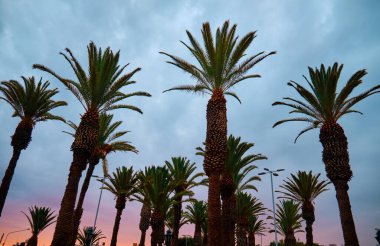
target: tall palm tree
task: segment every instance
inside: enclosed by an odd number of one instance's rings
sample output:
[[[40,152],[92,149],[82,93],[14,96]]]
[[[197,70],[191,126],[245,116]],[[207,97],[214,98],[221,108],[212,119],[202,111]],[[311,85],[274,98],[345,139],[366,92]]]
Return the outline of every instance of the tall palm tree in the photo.
[[[26,213],[22,212],[27,218],[29,222],[32,234],[31,238],[27,241],[27,246],[37,246],[38,238],[39,233],[40,233],[49,226],[54,223],[55,223],[54,219],[56,218],[53,211],[48,207],[39,207],[35,206],[29,208],[29,212],[30,216]]]
[[[26,149],[31,141],[33,128],[39,122],[50,120],[57,120],[64,121],[64,119],[58,116],[51,114],[50,111],[55,108],[66,105],[68,104],[63,101],[55,101],[51,98],[58,93],[58,90],[49,88],[50,83],[48,81],[42,82],[42,77],[37,84],[34,77],[27,78],[22,76],[24,86],[15,80],[1,82],[0,90],[3,94],[2,99],[11,105],[14,111],[12,117],[19,117],[21,120],[16,128],[11,140],[11,145],[13,148],[13,154],[5,173],[0,188],[0,216],[1,216],[16,166],[22,150]]]
[[[196,166],[195,162],[191,163],[186,157],[172,157],[171,162],[165,161],[166,166],[171,174],[172,182],[175,183],[175,187],[176,201],[173,205],[173,233],[171,241],[171,246],[176,246],[178,243],[179,227],[181,219],[182,209],[182,196],[177,194],[185,192],[193,196],[192,188],[200,184],[196,179],[203,176],[203,173],[196,173]]]
[[[221,178],[222,217],[222,240],[227,245],[235,245],[235,240],[236,210],[236,193],[248,190],[257,190],[255,186],[251,183],[254,181],[261,181],[260,177],[252,175],[247,178],[251,171],[252,171],[258,167],[252,164],[252,162],[260,160],[265,160],[268,158],[260,154],[254,155],[247,155],[247,151],[251,149],[254,145],[254,143],[242,142],[240,137],[235,137],[231,134],[227,140],[228,154],[224,169]],[[200,147],[197,147],[197,155],[205,155],[205,150]]]
[[[304,77],[312,90],[308,90],[298,83],[293,81],[289,81],[288,85],[295,89],[302,99],[301,100],[285,97],[283,101],[273,103],[273,105],[283,105],[292,108],[291,113],[295,113],[303,115],[302,117],[296,117],[282,120],[275,123],[273,127],[289,121],[302,121],[310,125],[299,133],[295,140],[301,135],[306,132],[313,129],[320,128],[319,139],[323,147],[323,152],[322,157],[325,167],[327,176],[335,186],[336,193],[345,243],[347,245],[359,245],[352,214],[348,191],[348,183],[352,177],[352,171],[350,167],[347,139],[343,129],[338,122],[342,116],[351,113],[362,113],[352,108],[356,104],[369,96],[380,92],[380,84],[360,94],[349,98],[353,90],[362,83],[362,78],[367,74],[366,70],[360,70],[352,75],[340,92],[337,91],[337,86],[343,66],[336,63],[326,70],[323,64],[318,68],[313,69],[309,67],[310,82],[304,75]]]
[[[302,221],[302,217],[300,213],[300,204],[291,200],[281,200],[279,204],[276,204],[277,209],[276,212],[276,226],[279,233],[285,237],[285,246],[296,246],[296,239],[294,234],[299,232],[303,232],[301,223]],[[269,231],[274,233],[274,230]],[[267,218],[271,218],[270,216]]]
[[[304,171],[298,171],[296,175],[291,174],[291,178],[288,178],[282,182],[284,182],[280,187],[284,191],[277,191],[285,196],[281,198],[291,199],[296,201],[302,204],[302,218],[306,221],[306,225],[305,229],[306,233],[306,245],[313,246],[313,237],[312,226],[315,220],[314,207],[313,203],[317,196],[328,189],[325,187],[330,183],[326,180],[319,181],[320,173],[314,175],[310,170],[308,174]]]
[[[140,241],[139,246],[145,246],[146,231],[149,229],[150,220],[151,216],[151,210],[149,206],[144,203],[142,206],[140,213],[140,217],[139,228],[141,232]]]
[[[187,220],[191,223],[195,225],[194,236],[194,246],[201,246],[202,244],[202,224],[206,224],[205,223],[207,219],[207,202],[195,200],[190,203],[191,204],[186,206],[186,210],[184,215]]]
[[[117,168],[116,172],[117,173],[113,172],[113,177],[108,180],[110,181],[103,181],[105,186],[104,189],[109,191],[116,196],[116,203],[115,207],[117,211],[114,224],[112,236],[110,246],[117,246],[117,236],[119,229],[121,218],[122,213],[126,205],[126,201],[132,198],[137,192],[137,188],[136,183],[138,182],[137,173],[133,172],[133,167],[128,168],[124,166],[120,168]]]
[[[103,234],[101,230],[100,229],[96,229],[93,233],[91,239],[91,245],[95,245],[101,241],[99,240],[106,238]],[[86,231],[87,231],[89,227],[84,226],[82,230],[78,232],[77,237],[78,242],[79,240],[79,245],[82,246],[86,246]]]
[[[204,44],[204,48],[201,47],[198,42],[188,30],[187,35],[190,41],[190,44],[183,43],[197,60],[199,65],[194,65],[176,56],[164,52],[160,52],[171,59],[168,63],[172,64],[191,75],[197,81],[195,85],[185,85],[172,88],[166,91],[177,90],[181,90],[191,92],[205,93],[211,95],[207,107],[207,111],[206,154],[204,160],[204,171],[209,177],[208,208],[209,222],[209,245],[217,245],[219,241],[221,229],[220,222],[221,215],[219,177],[223,170],[225,161],[227,157],[227,129],[226,100],[224,95],[230,95],[241,101],[235,93],[229,90],[234,86],[245,79],[260,77],[256,74],[247,75],[248,71],[259,62],[275,52],[270,52],[268,55],[261,52],[242,61],[242,58],[250,45],[256,36],[256,32],[250,32],[238,41],[238,39],[235,35],[237,25],[230,26],[227,20],[222,28],[218,28],[216,32],[215,43],[209,23],[204,23],[202,29],[202,33]]]
[[[141,183],[145,185],[139,185],[139,191],[136,195],[137,200],[151,208],[153,212],[151,215],[150,224],[152,228],[151,241],[152,246],[162,245],[164,241],[164,226],[165,217],[167,213],[170,208],[174,203],[177,195],[185,195],[185,192],[177,194],[172,196],[173,192],[174,194],[175,185],[172,181],[171,175],[168,170],[166,166],[161,167],[151,166],[153,167],[145,168],[145,172],[140,172],[138,176]],[[143,174],[148,172],[148,175]]]
[[[71,149],[73,152],[73,160],[71,164],[66,188],[63,196],[55,230],[51,246],[59,246],[66,240],[71,237],[73,228],[73,216],[79,183],[82,173],[86,168],[87,162],[98,146],[99,134],[99,113],[120,108],[124,108],[133,110],[142,113],[140,109],[134,106],[123,104],[117,104],[121,101],[132,96],[150,96],[148,93],[140,91],[126,94],[120,91],[123,88],[136,82],[130,80],[134,74],[140,70],[140,67],[127,74],[121,75],[128,64],[124,66],[120,67],[119,62],[119,51],[115,53],[108,47],[103,52],[101,48],[98,49],[95,44],[91,42],[87,47],[88,51],[89,70],[87,75],[85,71],[69,49],[66,48],[67,54],[59,53],[68,61],[76,76],[77,81],[64,78],[57,74],[52,70],[42,65],[34,64],[33,67],[49,73],[58,79],[67,89],[71,91],[84,108],[85,112],[82,116],[78,127],[75,133],[75,137]]]
[[[259,219],[257,215],[251,214],[248,218],[248,225],[247,229],[248,233],[248,246],[256,246],[255,235],[255,234],[259,234],[263,235],[264,231],[265,233],[267,229],[265,226],[265,222],[264,221]]]
[[[266,209],[263,205],[257,198],[252,196],[252,195],[245,192],[239,192],[237,195],[236,207],[237,219],[237,227],[236,231],[237,245],[240,246],[246,246],[246,238],[248,230],[249,222],[248,220],[251,215],[259,216],[257,215],[263,215]]]
[[[83,211],[83,205],[86,193],[88,189],[94,170],[100,159],[102,159],[104,172],[104,176],[108,176],[107,169],[107,162],[106,158],[109,153],[118,151],[131,152],[138,153],[137,149],[133,146],[127,141],[117,140],[121,137],[125,135],[129,131],[121,131],[115,132],[121,124],[121,121],[112,122],[113,116],[105,113],[101,113],[99,117],[99,142],[95,152],[89,159],[89,166],[86,173],[85,179],[84,179],[79,197],[74,214],[74,224],[72,240],[69,245],[74,246],[80,223],[81,218]],[[77,129],[77,125],[70,121],[69,120],[68,125],[75,130]],[[75,134],[66,132],[72,136],[75,137]]]

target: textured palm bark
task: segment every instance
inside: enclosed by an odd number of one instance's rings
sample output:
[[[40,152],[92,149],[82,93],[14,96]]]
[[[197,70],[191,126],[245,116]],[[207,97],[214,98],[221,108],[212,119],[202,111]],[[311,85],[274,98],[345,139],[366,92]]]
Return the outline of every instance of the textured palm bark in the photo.
[[[234,230],[236,220],[235,217],[236,217],[235,213],[235,208],[236,198],[232,190],[233,189],[232,182],[232,178],[230,177],[225,178],[227,175],[223,175],[221,186],[222,209],[222,234],[221,238],[223,242],[224,242],[226,246],[234,246]]]
[[[221,213],[220,190],[220,174],[222,173],[227,155],[227,126],[226,105],[226,101],[221,90],[215,90],[207,106],[207,123],[206,142],[204,164],[203,164],[205,173],[209,176],[208,207],[208,246],[219,246],[221,231]]]
[[[33,234],[31,238],[29,239],[28,240],[26,246],[37,246],[38,241],[38,237],[37,234]]]
[[[323,160],[325,165],[327,176],[335,186],[336,193],[340,214],[341,223],[343,231],[344,240],[346,246],[357,246],[359,245],[349,199],[348,192],[348,183],[353,175],[349,164],[348,143],[342,127],[336,123],[325,123],[320,130],[320,141],[323,147]]]
[[[126,197],[122,195],[117,197],[115,209],[116,207],[117,211],[115,218],[112,236],[110,246],[116,246],[117,244],[117,238],[120,224],[122,213],[125,207],[126,203]]]
[[[31,137],[33,128],[32,120],[25,119],[20,122],[16,128],[14,135],[12,136],[11,145],[13,148],[13,152],[12,156],[1,183],[0,190],[0,218],[4,207],[6,199],[10,186],[18,160],[22,150],[26,149],[31,141]]]
[[[154,246],[160,245],[160,242],[161,244],[163,240],[161,240],[161,235],[165,234],[161,232],[164,227],[164,218],[160,212],[158,211],[154,211],[151,216],[151,225],[152,229],[151,238],[151,245]]]
[[[313,246],[313,231],[312,226],[315,220],[314,208],[313,204],[309,201],[310,202],[305,202],[302,206],[302,218],[305,220],[306,224],[305,230],[306,232],[306,245],[309,246]]]
[[[62,200],[60,209],[59,214],[56,225],[52,243],[51,246],[66,246],[67,240],[69,238],[71,238],[73,226],[73,215],[76,197],[79,183],[83,169],[84,169],[82,165],[87,162],[88,152],[79,150],[74,150],[74,157],[73,161],[71,165],[67,183],[64,195]]]
[[[173,232],[171,242],[171,246],[177,246],[178,242],[179,230],[180,223],[182,211],[182,196],[178,196],[175,200],[176,200],[176,202],[173,206],[174,223],[173,224]],[[183,191],[182,189],[178,189],[177,188],[176,193],[179,193]]]
[[[236,235],[237,239],[237,246],[246,246],[247,244],[246,233],[245,226],[241,224],[238,224],[237,227]]]
[[[73,220],[74,209],[78,190],[79,183],[82,173],[86,168],[86,166],[91,152],[92,154],[98,144],[99,126],[99,115],[97,111],[89,109],[82,117],[81,121],[76,131],[74,141],[71,147],[73,154],[73,160],[71,164],[69,173],[68,180],[62,200],[52,241],[51,246],[66,246],[67,242],[71,237],[74,225]]]
[[[86,193],[88,189],[91,179],[93,173],[96,165],[99,163],[99,158],[90,158],[89,162],[89,166],[87,170],[85,179],[84,179],[79,197],[76,208],[75,207],[74,217],[74,221],[73,232],[70,240],[68,246],[75,246],[75,244],[83,212],[83,205]]]
[[[141,209],[140,216],[139,228],[141,232],[140,242],[139,246],[145,246],[146,231],[148,230],[149,226],[150,219],[151,215],[151,209],[146,205],[144,203]]]
[[[291,230],[287,232],[285,236],[285,246],[296,246],[296,239],[294,235],[294,231],[292,230]]]
[[[202,241],[201,228],[200,224],[195,224],[194,237],[194,246],[202,246]]]
[[[255,241],[255,234],[252,232],[251,231],[248,235],[248,246],[256,246]]]

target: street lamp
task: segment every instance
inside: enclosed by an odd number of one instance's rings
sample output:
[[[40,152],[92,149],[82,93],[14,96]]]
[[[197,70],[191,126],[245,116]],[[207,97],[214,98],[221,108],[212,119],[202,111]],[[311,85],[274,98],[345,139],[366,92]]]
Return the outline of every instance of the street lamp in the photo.
[[[7,234],[5,238],[4,243],[2,245],[4,246],[8,236],[11,234],[24,231],[31,230],[28,228],[26,229],[13,231],[8,233]]]
[[[96,228],[96,224],[99,210],[102,194],[105,179],[109,177],[100,177],[96,175],[92,175],[92,177],[98,178],[101,182],[102,184],[100,190],[99,201],[98,199],[97,209],[95,217],[93,229],[95,230]]]
[[[172,235],[172,233],[170,229],[169,228],[166,232],[165,236],[164,234],[165,238],[165,244],[166,246],[170,246]]]
[[[279,172],[283,171],[286,169],[270,170],[268,168],[264,168],[265,172],[258,173],[258,175],[264,175],[268,173],[270,174],[271,180],[272,199],[273,207],[273,217],[275,233],[275,240],[276,246],[278,246],[277,234],[276,219],[276,214],[274,198],[273,181],[273,177],[271,176],[279,176],[278,173]]]
[[[190,235],[183,235],[181,236],[185,238],[185,246],[187,246],[187,239],[193,237]]]

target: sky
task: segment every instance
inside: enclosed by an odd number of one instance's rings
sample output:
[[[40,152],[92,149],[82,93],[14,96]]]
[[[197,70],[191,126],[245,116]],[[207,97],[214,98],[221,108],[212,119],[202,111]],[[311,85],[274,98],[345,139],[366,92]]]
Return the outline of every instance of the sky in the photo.
[[[195,155],[195,147],[200,146],[205,139],[206,125],[205,113],[208,97],[180,92],[161,92],[176,85],[196,83],[191,77],[165,62],[167,58],[157,52],[165,51],[195,63],[194,59],[180,41],[187,42],[186,29],[199,40],[202,23],[210,22],[213,32],[227,20],[237,24],[237,34],[241,37],[251,31],[257,30],[257,36],[246,55],[252,55],[262,51],[278,51],[276,55],[269,57],[253,68],[251,72],[260,74],[263,78],[247,80],[234,89],[242,100],[242,105],[232,98],[227,98],[228,132],[256,144],[250,153],[267,155],[268,160],[258,162],[254,175],[266,168],[286,170],[274,179],[275,190],[289,174],[302,170],[318,173],[326,180],[317,130],[304,134],[295,145],[293,141],[299,131],[306,126],[301,123],[291,123],[272,129],[273,122],[287,117],[288,109],[279,107],[271,107],[272,103],[286,96],[298,97],[286,83],[290,80],[305,83],[302,75],[307,75],[307,66],[318,67],[322,63],[328,66],[338,62],[345,65],[340,79],[341,86],[356,71],[365,68],[368,72],[356,94],[380,83],[380,33],[378,27],[380,2],[375,0],[363,2],[350,0],[332,1],[271,0],[265,1],[249,0],[168,0],[164,1],[144,0],[121,0],[107,1],[99,0],[67,1],[60,0],[12,1],[0,0],[0,80],[21,80],[20,76],[40,76],[51,82],[52,88],[58,88],[60,92],[54,99],[68,101],[68,106],[55,109],[54,113],[74,122],[78,122],[83,109],[73,96],[51,75],[32,69],[32,63],[45,64],[64,77],[75,78],[69,65],[59,53],[68,46],[83,66],[87,66],[87,44],[91,41],[103,48],[110,46],[114,51],[121,50],[120,64],[130,63],[127,72],[139,66],[143,69],[133,77],[138,82],[126,89],[130,91],[144,90],[152,94],[151,98],[131,98],[127,103],[140,107],[145,114],[124,110],[114,111],[115,119],[124,121],[121,129],[132,131],[125,137],[140,150],[139,154],[109,154],[110,172],[123,165],[132,166],[137,170],[149,165],[161,165],[173,156],[185,156],[197,163],[198,170],[202,172],[202,159]],[[62,132],[70,129],[61,122],[43,122],[35,126],[30,146],[21,153],[0,222],[0,234],[27,228],[29,223],[21,211],[26,211],[31,205],[48,206],[58,213],[66,182],[72,155],[70,148],[72,137]],[[380,145],[379,116],[380,95],[374,95],[356,106],[364,115],[350,115],[340,120],[349,141],[350,162],[354,175],[350,183],[349,193],[360,245],[375,245],[375,227],[380,228],[380,186],[379,171]],[[344,244],[334,187],[329,186],[330,190],[320,195],[315,203],[314,241],[321,244]],[[0,101],[0,115],[2,122],[0,129],[0,175],[4,174],[12,152],[9,141],[20,119],[11,117],[13,111],[4,101]],[[123,213],[117,245],[129,246],[138,241],[140,234],[138,227],[140,203],[129,201]],[[105,242],[109,244],[116,210],[114,196],[104,191],[97,224],[106,236]],[[93,179],[85,199],[82,225],[93,225],[101,184]],[[269,208],[272,206],[269,176],[263,176],[261,182],[255,182],[258,192],[251,192]],[[49,245],[55,226],[51,226],[39,235],[39,245]],[[7,245],[27,239],[31,232],[9,234]],[[207,188],[197,188],[195,198],[207,200]],[[192,235],[194,227],[186,224],[179,235]],[[265,245],[275,238],[272,233],[262,237]],[[305,241],[305,233],[298,233],[295,238]],[[94,173],[102,175],[99,166]]]

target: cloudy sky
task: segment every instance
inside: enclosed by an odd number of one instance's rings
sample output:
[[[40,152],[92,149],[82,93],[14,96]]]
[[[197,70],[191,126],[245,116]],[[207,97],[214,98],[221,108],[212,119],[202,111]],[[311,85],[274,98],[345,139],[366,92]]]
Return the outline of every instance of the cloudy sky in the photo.
[[[321,160],[321,146],[318,140],[318,131],[307,133],[294,145],[294,137],[305,125],[296,123],[271,129],[274,122],[287,116],[287,109],[270,106],[273,102],[285,96],[297,96],[286,84],[290,79],[304,83],[302,75],[307,73],[307,66],[331,65],[336,61],[345,65],[341,78],[342,83],[359,69],[367,69],[368,73],[357,93],[380,83],[380,33],[378,29],[380,2],[375,0],[363,2],[355,1],[279,1],[174,0],[160,1],[149,0],[107,1],[100,0],[66,1],[62,0],[14,1],[0,0],[0,80],[19,79],[21,75],[42,77],[50,80],[52,86],[61,89],[55,99],[67,101],[69,105],[53,112],[77,123],[83,109],[70,93],[52,76],[32,69],[32,63],[43,63],[66,77],[75,78],[68,64],[58,53],[68,46],[81,63],[87,65],[86,45],[92,40],[99,46],[121,51],[121,64],[130,63],[129,71],[137,67],[143,68],[135,77],[138,83],[127,89],[144,90],[152,94],[152,98],[133,98],[128,103],[141,107],[143,115],[123,110],[115,111],[115,118],[124,122],[122,128],[132,131],[126,137],[140,150],[139,154],[111,154],[109,160],[111,171],[120,165],[132,166],[136,169],[153,164],[160,165],[173,156],[183,155],[196,162],[202,171],[202,160],[194,155],[194,148],[205,140],[205,111],[208,98],[179,92],[162,93],[162,91],[176,85],[194,83],[188,75],[165,63],[166,58],[157,52],[164,51],[180,56],[190,61],[195,61],[179,40],[187,41],[185,30],[190,30],[199,40],[201,24],[208,21],[214,30],[226,20],[238,24],[237,33],[241,36],[257,29],[257,36],[247,54],[276,50],[279,54],[269,57],[252,70],[262,75],[261,79],[246,81],[234,89],[242,99],[242,104],[228,97],[228,131],[236,136],[242,136],[243,140],[256,143],[252,153],[263,153],[270,159],[257,163],[259,171],[266,167],[272,169],[283,168],[287,170],[274,180],[276,188],[286,176],[299,170],[312,170],[325,176],[324,166]],[[72,154],[69,150],[72,138],[61,132],[69,128],[60,122],[39,123],[34,129],[32,143],[21,155],[0,222],[0,234],[27,228],[27,220],[21,212],[33,205],[51,206],[57,213],[65,187]],[[356,106],[364,115],[350,115],[340,121],[349,140],[350,159],[354,175],[349,190],[356,227],[361,245],[375,245],[375,227],[380,227],[379,163],[380,153],[379,111],[380,97],[376,95]],[[337,204],[334,190],[331,186],[329,191],[322,194],[316,201],[315,241],[322,244],[334,243],[341,245],[343,241]],[[0,176],[4,173],[11,155],[10,138],[19,120],[11,117],[12,109],[2,100],[0,106],[1,127],[0,132]],[[128,203],[122,218],[118,241],[119,245],[132,245],[140,236],[138,226],[140,203]],[[98,226],[110,240],[115,212],[113,196],[105,192],[101,205]],[[91,225],[94,219],[100,184],[93,179],[86,198],[83,225]],[[270,181],[268,175],[256,184],[259,191],[254,193],[267,207],[271,206]],[[40,235],[40,245],[50,245],[54,225]],[[8,245],[30,237],[28,232],[11,234],[7,241]],[[207,199],[207,190],[196,189],[196,198]],[[180,233],[193,235],[193,226],[184,226]],[[273,240],[274,235],[265,235],[263,244]],[[305,241],[305,234],[297,234],[298,239]],[[94,172],[101,174],[100,167]]]

